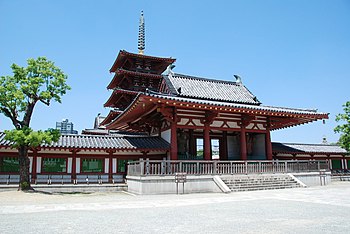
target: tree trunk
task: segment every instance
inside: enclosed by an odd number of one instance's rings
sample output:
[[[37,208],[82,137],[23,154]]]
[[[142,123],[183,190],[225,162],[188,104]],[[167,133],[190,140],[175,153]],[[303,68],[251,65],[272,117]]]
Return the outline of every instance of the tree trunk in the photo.
[[[28,147],[26,146],[20,146],[18,150],[19,152],[19,171],[20,177],[19,186],[19,190],[25,191],[29,190],[33,190],[30,184],[30,172],[29,174],[30,161],[28,157]]]

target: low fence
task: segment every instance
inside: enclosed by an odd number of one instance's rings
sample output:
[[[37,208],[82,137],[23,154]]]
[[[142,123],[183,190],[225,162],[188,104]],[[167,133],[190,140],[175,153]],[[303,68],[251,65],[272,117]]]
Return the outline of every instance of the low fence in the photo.
[[[101,174],[77,174],[74,180],[71,174],[52,174],[54,175],[46,174],[37,174],[36,178],[32,179],[30,174],[31,183],[36,184],[49,184],[47,185],[54,184],[93,184],[120,183],[124,182],[123,175],[117,174],[112,174],[112,180],[110,181],[108,174],[104,174],[100,173]],[[20,177],[18,174],[0,174],[0,184],[18,184]]]
[[[276,160],[270,161],[266,160],[262,161],[192,161],[158,160],[145,160],[141,159],[138,161],[128,162],[128,175],[133,176],[162,175],[175,175],[175,173],[186,173],[192,175],[214,175],[237,174],[246,174],[269,173],[282,173],[305,172],[312,172],[329,169],[328,161],[324,160],[305,160],[301,161],[293,160],[288,161]]]

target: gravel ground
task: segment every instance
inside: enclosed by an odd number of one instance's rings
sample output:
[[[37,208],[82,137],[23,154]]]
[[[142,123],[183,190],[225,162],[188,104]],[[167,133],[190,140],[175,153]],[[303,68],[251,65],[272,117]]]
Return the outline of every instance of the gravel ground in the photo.
[[[335,182],[328,186],[318,187],[248,192],[225,194],[199,194],[136,196],[122,192],[118,193],[63,194],[26,193],[14,191],[0,191],[0,207],[1,233],[309,233],[350,233],[350,182]]]

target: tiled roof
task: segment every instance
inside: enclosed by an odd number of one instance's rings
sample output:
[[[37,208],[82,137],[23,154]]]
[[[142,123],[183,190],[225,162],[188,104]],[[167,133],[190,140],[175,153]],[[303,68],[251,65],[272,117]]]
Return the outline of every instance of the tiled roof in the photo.
[[[163,139],[159,137],[127,135],[118,134],[118,135],[107,136],[85,135],[61,135],[59,141],[49,145],[45,144],[40,147],[46,148],[77,149],[105,149],[128,150],[148,149],[151,150],[168,150],[170,147],[169,143]],[[4,140],[5,133],[0,133],[0,146],[8,147],[12,144],[8,141]]]
[[[134,58],[139,58],[145,60],[151,61],[155,61],[159,63],[162,63],[163,65],[159,72],[160,75],[164,70],[165,70],[166,66],[175,62],[177,60],[173,58],[158,57],[141,54],[137,54],[125,51],[126,50],[120,50],[118,55],[115,61],[110,70],[110,72],[114,72],[119,68],[120,68],[125,58],[129,57]]]
[[[219,106],[231,108],[236,108],[249,110],[264,111],[268,111],[280,113],[293,114],[319,115],[328,115],[328,113],[318,112],[314,109],[303,109],[297,108],[275,107],[271,106],[255,105],[243,104],[226,102],[222,101],[217,101],[198,99],[182,97],[160,94],[147,94],[148,96],[158,98],[183,102],[188,102],[190,103],[201,104]]]
[[[346,154],[347,152],[346,150],[337,145],[323,144],[307,144],[287,143],[280,143],[274,142],[273,141],[272,146],[274,152],[293,153],[324,153],[331,154],[329,153],[340,154]]]
[[[259,105],[260,103],[257,99],[244,85],[234,82],[202,78],[191,76],[174,73],[169,73],[169,75],[165,75],[164,78],[172,94],[183,97],[198,98],[196,99],[223,101],[237,103],[241,103]]]

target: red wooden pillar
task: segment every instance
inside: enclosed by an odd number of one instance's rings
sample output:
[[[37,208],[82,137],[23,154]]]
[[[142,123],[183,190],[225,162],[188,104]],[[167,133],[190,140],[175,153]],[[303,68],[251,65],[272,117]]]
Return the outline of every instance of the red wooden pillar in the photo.
[[[268,160],[272,160],[273,159],[272,150],[272,146],[270,133],[270,129],[268,127],[266,130],[265,140],[266,154],[267,161]]]
[[[173,160],[177,160],[178,158],[178,154],[177,137],[177,122],[176,113],[176,109],[174,109],[173,114],[173,116],[171,124],[171,142],[170,159]]]
[[[240,148],[241,156],[241,160],[247,160],[247,151],[246,136],[246,132],[245,125],[243,124],[241,125],[240,138]]]
[[[204,130],[204,160],[211,160],[211,156],[210,141],[210,131],[209,133],[210,128],[208,123],[205,123]]]
[[[34,181],[34,184],[37,177],[37,150],[33,150],[33,154],[32,167],[32,184]]]
[[[177,144],[177,131],[176,122],[172,122],[174,123],[171,123],[171,142],[170,159],[172,160],[176,160],[178,159]]]
[[[72,162],[71,177],[73,184],[76,179],[76,152],[77,154],[76,150],[72,150],[71,153],[72,151]]]

